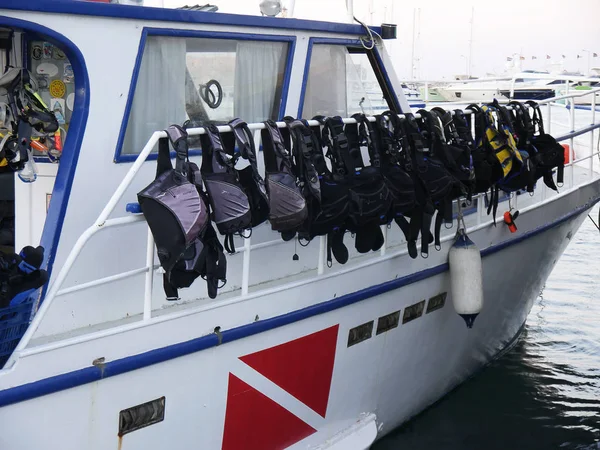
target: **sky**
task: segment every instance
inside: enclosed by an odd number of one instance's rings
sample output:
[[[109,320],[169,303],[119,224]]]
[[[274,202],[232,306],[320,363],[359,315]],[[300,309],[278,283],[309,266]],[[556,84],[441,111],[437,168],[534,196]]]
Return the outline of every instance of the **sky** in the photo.
[[[470,72],[474,76],[502,75],[507,68],[507,58],[511,57],[520,62],[522,69],[580,71],[585,74],[589,69],[600,66],[600,0],[358,0],[354,0],[354,16],[371,25],[378,25],[384,22],[397,24],[398,39],[384,43],[399,77],[406,81],[414,78],[432,80],[451,79],[455,75]],[[343,22],[347,20],[345,0],[295,0],[294,17],[310,19]],[[247,14],[259,14],[259,0],[213,0],[209,2],[218,6],[220,12]],[[206,3],[202,0],[144,0],[144,6],[178,7],[187,4]],[[290,6],[291,0],[283,0],[284,6]],[[595,51],[599,56],[595,58],[591,57]],[[473,26],[469,25],[473,13]],[[472,45],[469,44],[472,29]]]

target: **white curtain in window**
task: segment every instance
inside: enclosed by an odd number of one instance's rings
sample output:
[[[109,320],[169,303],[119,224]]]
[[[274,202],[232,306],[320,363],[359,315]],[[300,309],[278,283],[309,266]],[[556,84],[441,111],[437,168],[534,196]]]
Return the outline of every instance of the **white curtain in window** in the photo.
[[[312,49],[308,79],[306,87],[302,117],[310,119],[316,115],[337,116],[347,117],[346,92],[346,59],[347,49],[340,45],[333,45],[315,44]]]
[[[235,69],[234,108],[234,115],[249,123],[263,121],[270,118],[277,118],[280,104],[275,104],[275,99],[281,99],[281,88],[283,81],[283,65],[285,44],[277,42],[239,41],[237,45],[237,49]]]
[[[174,123],[181,125],[187,119],[185,106],[186,82],[186,43],[184,39],[169,37],[152,36],[147,39],[136,86],[122,152],[124,154],[136,154],[140,152],[154,131],[164,129]]]

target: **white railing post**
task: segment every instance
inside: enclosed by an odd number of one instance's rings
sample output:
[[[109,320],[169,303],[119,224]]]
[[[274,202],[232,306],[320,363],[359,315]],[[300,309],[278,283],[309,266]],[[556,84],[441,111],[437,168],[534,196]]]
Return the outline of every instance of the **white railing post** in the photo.
[[[570,141],[570,146],[569,150],[570,158],[569,157],[570,165],[570,188],[574,187],[574,139],[575,138],[571,137],[569,143]],[[570,124],[570,131],[572,134],[575,130],[575,117],[574,98],[569,98],[570,110],[569,120]]]
[[[326,244],[327,236],[320,236],[319,239],[319,246],[318,267],[318,275],[322,275],[324,273],[326,249]]]
[[[593,159],[594,151],[594,136],[595,130],[591,130],[590,135],[590,159],[589,163],[590,177],[594,176],[593,175],[594,169],[593,170],[594,164],[594,157]],[[596,93],[593,92],[591,102],[591,110],[592,116],[590,125],[595,125],[596,99]]]
[[[152,313],[153,280],[154,274],[154,240],[153,235],[149,227],[147,227],[147,243],[146,266],[147,271],[145,275],[145,290],[144,297],[143,320],[147,321],[151,319]]]
[[[551,102],[548,102],[547,107],[547,126],[545,132],[549,134],[551,134],[552,122],[552,106]]]
[[[387,232],[388,228],[387,225],[381,225],[381,230],[383,235],[384,241],[382,247],[381,245],[380,254],[382,256],[384,256],[386,253],[387,239]]]
[[[248,296],[249,286],[250,260],[251,244],[251,237],[249,237],[244,239],[243,267],[242,272],[242,282],[241,293],[242,297]]]

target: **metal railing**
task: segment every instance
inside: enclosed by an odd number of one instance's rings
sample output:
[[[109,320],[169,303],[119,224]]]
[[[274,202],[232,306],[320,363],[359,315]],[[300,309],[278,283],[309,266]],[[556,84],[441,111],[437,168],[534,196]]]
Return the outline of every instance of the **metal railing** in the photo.
[[[10,366],[22,351],[26,348],[56,297],[124,279],[145,273],[144,301],[142,322],[146,324],[153,319],[152,312],[153,280],[154,270],[160,267],[155,262],[154,240],[151,231],[147,229],[146,263],[144,267],[98,279],[78,285],[61,289],[67,276],[76,262],[83,248],[94,235],[106,229],[145,222],[144,218],[141,214],[113,219],[109,218],[146,160],[160,139],[168,137],[164,131],[156,131],[152,135],[94,223],[81,234],[50,287],[44,300],[35,314],[31,323],[12,355],[6,367]],[[253,245],[248,237],[241,248],[236,248],[236,252],[243,252],[243,260],[241,298],[248,296],[251,251],[285,243],[279,239]],[[325,270],[326,246],[325,236],[319,238],[319,254],[317,266],[317,274],[322,276]],[[483,201],[477,201],[477,228],[484,226],[485,207]],[[264,123],[254,123],[247,126],[253,131],[257,147],[260,143],[260,130],[265,128]],[[572,156],[567,167],[597,155],[592,146],[590,155],[576,160]],[[206,133],[202,127],[187,130],[190,137]],[[230,132],[231,128],[227,125],[217,127],[220,132]],[[345,124],[356,123],[356,119],[346,118],[342,120]],[[575,95],[588,95],[592,92],[587,90],[585,94],[573,94],[560,97],[569,98]],[[380,256],[386,255],[386,242],[380,250]],[[541,184],[542,193],[541,201],[545,200],[545,185]],[[571,110],[570,125],[573,129],[574,108]],[[550,104],[559,97],[538,102]],[[286,127],[286,122],[277,122],[277,126],[281,128]],[[387,241],[387,227],[382,226],[385,240]],[[311,120],[308,125],[315,126],[320,122]],[[369,121],[376,121],[375,117],[369,117]],[[571,187],[573,187],[573,177],[571,173]],[[589,169],[594,169],[591,161]],[[371,264],[376,260],[370,260],[367,264]],[[596,115],[592,112],[594,121]]]

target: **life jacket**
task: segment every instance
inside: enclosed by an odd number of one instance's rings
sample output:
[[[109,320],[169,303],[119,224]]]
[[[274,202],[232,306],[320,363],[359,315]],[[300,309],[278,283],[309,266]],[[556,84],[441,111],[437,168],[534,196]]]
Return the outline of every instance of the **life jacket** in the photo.
[[[426,199],[426,195],[412,168],[410,151],[402,148],[401,141],[404,135],[401,121],[397,114],[391,111],[386,111],[380,115],[376,116],[376,127],[379,140],[381,167],[383,177],[388,187],[392,201],[390,216],[403,231],[410,255],[413,259],[417,257],[416,241],[420,232],[422,220],[423,208]],[[420,203],[417,198],[423,199]]]
[[[550,135],[545,133],[542,114],[538,104],[533,101],[527,101],[525,104],[531,107],[533,114],[530,116],[533,127],[533,133],[531,139],[531,144],[535,152],[537,176],[538,178],[542,177],[545,184],[553,190],[558,191],[557,185],[554,182],[552,175],[553,168],[557,171],[556,183],[561,186],[564,181],[564,166],[565,162],[564,153],[564,148]]]
[[[248,127],[247,123],[238,118],[229,121],[228,125],[232,128],[233,133],[225,133],[221,135],[224,146],[227,153],[234,156],[234,167],[237,174],[239,183],[243,188],[249,201],[251,216],[251,226],[254,228],[267,220],[269,212],[269,202],[264,180],[261,175],[258,169],[255,144],[252,132]],[[235,168],[235,164],[240,157],[244,160],[248,162],[247,166],[239,170]],[[237,143],[238,152],[234,151]]]
[[[475,175],[474,171],[472,154],[473,148],[473,140],[469,126],[464,115],[461,110],[455,110],[454,114],[439,107],[435,107],[430,111],[437,116],[441,124],[442,142],[445,144],[441,146],[443,150],[439,156],[450,171],[461,183],[462,188],[466,189],[466,196],[469,201],[471,199],[474,188]]]
[[[269,220],[273,230],[281,232],[282,237],[285,241],[292,239],[308,217],[308,208],[299,186],[299,181],[290,151],[285,147],[283,138],[275,122],[271,120],[264,121],[265,128],[261,130],[266,177],[266,184],[269,200]]]
[[[466,191],[460,182],[445,165],[441,156],[444,152],[445,143],[439,120],[437,116],[425,110],[418,110],[421,117],[418,122],[412,114],[406,114],[405,122],[409,133],[409,139],[413,155],[414,168],[426,191],[432,207],[437,212],[434,232],[435,246],[437,250],[441,249],[440,235],[442,223],[452,224],[453,220],[452,211],[452,200],[461,195],[465,195]],[[428,255],[428,240],[422,240],[422,246],[421,250],[422,256]]]
[[[172,167],[170,159],[169,142],[164,138],[159,140],[156,179],[137,194],[139,204],[154,238],[160,263],[164,270],[163,285],[168,300],[178,300],[178,288],[189,287],[199,275],[206,280],[208,293],[211,298],[215,298],[219,287],[223,286],[226,281],[226,260],[211,223],[208,198],[202,188],[202,182],[198,166],[188,160],[187,131],[176,125],[171,125],[166,132],[175,151],[176,167]]]

